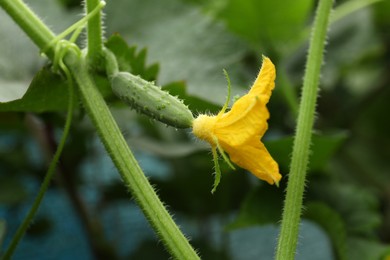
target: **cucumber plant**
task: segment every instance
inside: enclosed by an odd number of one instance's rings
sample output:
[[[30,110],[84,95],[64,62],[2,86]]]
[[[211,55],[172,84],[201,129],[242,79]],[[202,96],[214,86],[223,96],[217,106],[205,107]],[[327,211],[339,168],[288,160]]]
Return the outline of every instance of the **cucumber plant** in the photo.
[[[102,142],[120,174],[125,185],[130,191],[168,251],[176,259],[199,259],[198,255],[175,223],[141,169],[128,146],[103,97],[96,84],[94,78],[102,67],[107,68],[104,72],[111,80],[116,89],[123,87],[121,95],[138,93],[144,97],[140,102],[130,102],[132,106],[156,119],[163,119],[164,122],[173,124],[177,127],[191,127],[192,114],[185,105],[159,88],[134,76],[117,70],[117,62],[114,55],[105,49],[103,42],[103,36],[101,10],[105,5],[104,1],[94,0],[89,0],[85,2],[87,12],[85,16],[62,33],[57,35],[21,0],[1,0],[0,5],[36,45],[40,50],[51,62],[56,71],[65,74],[68,82],[74,82],[78,89],[79,97],[93,123]],[[19,242],[25,233],[37,210],[53,173],[63,146],[57,148],[56,155],[53,159],[43,184],[30,210],[4,254],[5,259],[10,259]],[[87,46],[83,51],[74,44],[73,45],[86,23],[87,25]],[[71,83],[68,92],[69,103],[66,129],[68,131],[73,110],[73,83]],[[158,103],[161,98],[169,100],[163,104],[167,107],[163,109]],[[150,90],[145,93],[139,84],[146,87]],[[65,40],[65,36],[72,34],[69,40]],[[65,131],[62,140],[66,139],[67,131]],[[125,97],[128,102],[131,98]],[[173,113],[178,113],[177,118]],[[146,96],[151,93],[151,97]]]

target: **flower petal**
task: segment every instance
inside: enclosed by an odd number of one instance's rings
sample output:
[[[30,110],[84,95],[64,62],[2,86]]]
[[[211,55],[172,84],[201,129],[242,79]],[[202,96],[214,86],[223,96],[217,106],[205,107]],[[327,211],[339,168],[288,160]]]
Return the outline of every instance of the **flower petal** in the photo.
[[[215,133],[222,142],[234,146],[240,145],[250,138],[255,136],[259,139],[263,136],[268,127],[267,121],[269,117],[269,113],[266,107],[275,84],[274,82],[276,74],[274,65],[269,58],[263,56],[263,65],[255,82],[248,94],[245,95],[236,101],[229,112],[219,116],[215,128]]]
[[[267,104],[271,94],[271,93],[275,86],[275,83],[274,83],[276,75],[275,67],[274,65],[269,58],[263,56],[263,61],[262,66],[258,75],[249,93],[247,94],[251,95],[260,96],[258,95],[263,95],[267,97],[266,102]]]
[[[268,127],[267,121],[269,117],[269,113],[266,105],[268,102],[272,91],[275,86],[275,68],[272,62],[267,58],[263,56],[263,64],[258,76],[251,89],[248,93],[236,101],[229,112],[225,112],[225,106],[217,116],[199,115],[193,122],[193,133],[201,139],[205,140],[211,144],[214,158],[216,162],[216,170],[219,171],[219,167],[217,162],[216,149],[218,148],[222,155],[227,152],[232,162],[249,171],[259,178],[266,181],[271,184],[278,183],[282,177],[279,171],[278,165],[273,159],[263,144],[260,140],[264,134]],[[219,176],[215,181],[215,188],[219,181]]]
[[[279,171],[278,165],[273,159],[263,144],[258,140],[255,139],[251,141],[238,148],[226,147],[222,147],[227,151],[230,156],[231,161],[232,161],[239,166],[249,171],[253,174],[260,179],[267,181],[270,184],[278,183],[282,177]]]
[[[241,145],[251,138],[256,136],[258,140],[263,136],[268,127],[267,120],[269,117],[269,113],[265,105],[265,97],[260,97],[245,95],[236,102],[231,110],[220,117],[215,126],[214,133],[217,136],[221,143],[232,146],[237,146]]]

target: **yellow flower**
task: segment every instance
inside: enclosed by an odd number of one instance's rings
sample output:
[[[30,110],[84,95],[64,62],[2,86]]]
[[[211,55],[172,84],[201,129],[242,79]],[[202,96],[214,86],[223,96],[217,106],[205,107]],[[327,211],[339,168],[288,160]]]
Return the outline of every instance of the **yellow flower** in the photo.
[[[225,113],[230,97],[230,87],[227,101],[224,107],[216,116],[200,115],[193,121],[193,134],[199,138],[204,140],[210,143],[213,152],[217,175],[213,191],[214,191],[219,182],[219,168],[217,160],[216,150],[218,149],[221,154],[227,162],[231,165],[224,152],[228,153],[231,161],[242,168],[246,169],[259,178],[266,181],[270,184],[278,184],[281,178],[278,166],[265,147],[261,140],[268,127],[267,121],[269,117],[269,113],[266,105],[270,99],[271,93],[275,85],[274,81],[276,74],[274,65],[269,58],[263,56],[263,64],[256,80],[248,93],[237,100],[229,111]]]

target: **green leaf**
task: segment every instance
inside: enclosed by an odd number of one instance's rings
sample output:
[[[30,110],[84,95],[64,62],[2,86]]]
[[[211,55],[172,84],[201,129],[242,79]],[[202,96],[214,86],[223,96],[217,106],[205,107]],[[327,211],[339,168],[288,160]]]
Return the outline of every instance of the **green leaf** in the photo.
[[[67,109],[68,101],[68,82],[58,74],[54,73],[47,67],[43,67],[34,77],[26,93],[19,99],[4,103],[0,103],[0,112],[4,111],[23,112],[37,112],[35,113],[64,111]],[[104,75],[94,74],[94,79],[99,90],[105,98],[110,98],[113,94],[108,81]]]
[[[348,239],[348,259],[352,260],[357,259],[371,260],[388,259],[390,252],[390,245],[386,245],[377,241],[374,241],[356,237]]]
[[[338,212],[343,219],[346,224],[347,222],[346,228],[348,235],[373,236],[375,231],[381,225],[381,215],[379,211],[379,206],[377,198],[367,190],[353,185],[349,183],[334,183],[316,180],[312,180],[308,189],[308,195],[311,199],[323,201],[325,203],[334,210]]]
[[[314,134],[312,138],[312,146],[311,148],[312,152],[310,158],[309,169],[312,171],[318,171],[323,169],[340,146],[346,139],[347,135],[345,132],[339,132],[339,133],[328,135],[322,135]],[[265,145],[271,154],[281,167],[283,169],[288,169],[290,162],[291,150],[293,142],[293,137],[285,137],[275,140],[265,141]]]
[[[283,202],[283,195],[277,187],[269,185],[262,185],[251,191],[244,201],[241,207],[238,215],[236,219],[226,227],[229,230],[251,226],[256,225],[262,225],[270,223],[276,224],[279,220],[281,215]]]
[[[0,57],[0,102],[8,102],[13,100],[20,99],[27,90],[29,83],[34,75],[42,66],[45,61],[39,53],[38,49],[31,41],[2,9],[0,9],[0,44],[1,48]],[[44,18],[45,22],[50,25],[50,28],[56,32],[61,32],[80,18],[78,10],[67,11],[58,4],[57,1],[48,0],[38,1],[28,0],[27,3],[37,14]]]
[[[68,86],[66,81],[58,75],[53,73],[50,69],[44,67],[34,77],[27,91],[21,99],[5,103],[0,103],[0,111],[21,111],[38,112],[36,113],[51,111],[59,111],[66,110],[68,102]]]
[[[382,28],[382,29],[386,30],[390,25],[390,20],[388,14],[389,9],[390,11],[390,1],[381,1],[373,7],[375,7],[375,18],[376,20]]]
[[[331,240],[336,254],[338,260],[346,260],[346,239],[347,237],[345,224],[340,214],[325,204],[321,202],[309,202],[305,207],[304,213],[303,217],[313,221],[322,227],[326,232]]]
[[[381,43],[376,35],[371,13],[369,8],[365,8],[343,18],[330,26],[329,35],[330,40],[327,48],[328,50],[326,59],[327,63],[322,72],[321,83],[324,89],[330,89],[336,86],[341,77],[346,75],[346,85],[353,94],[358,94],[363,93],[375,87],[372,82],[378,80],[380,75],[371,69],[382,71],[380,64],[378,65],[376,60],[370,64],[363,59],[373,55],[378,56],[383,55],[381,50],[382,48]],[[352,79],[358,72],[367,69],[364,73],[366,77],[364,78],[359,77],[361,82]],[[370,70],[367,66],[371,66]]]
[[[222,177],[220,185],[215,193],[211,194],[212,185],[214,180],[213,175],[213,164],[209,154],[203,152],[193,154],[185,159],[182,158],[170,160],[170,170],[169,178],[163,179],[153,179],[152,181],[159,189],[159,194],[162,200],[168,204],[171,210],[178,213],[185,214],[191,219],[197,220],[204,219],[218,215],[230,214],[233,210],[237,210],[242,202],[250,186],[248,179],[244,172],[239,170],[233,172],[227,165],[221,164]]]
[[[147,50],[145,48],[138,52],[136,46],[129,46],[123,38],[119,34],[114,34],[109,38],[105,44],[107,48],[111,50],[116,57],[118,62],[119,70],[122,71],[127,71],[135,75],[138,75],[144,79],[148,81],[152,81],[156,79],[159,69],[159,65],[156,63],[146,67]]]
[[[185,84],[185,83],[181,81],[179,82],[173,82],[163,86],[162,88],[167,91],[172,95],[174,96],[178,96],[180,99],[184,100],[185,104],[189,106],[189,107],[192,111],[196,111],[198,113],[207,113],[205,112],[212,113],[216,113],[222,108],[219,106],[202,99],[192,95],[188,94],[188,88]]]
[[[106,8],[107,20],[107,32],[118,32],[127,40],[139,46],[146,46],[151,60],[158,60],[161,68],[158,85],[165,85],[171,82],[185,80],[190,95],[199,97],[216,104],[224,104],[226,92],[226,82],[222,72],[223,68],[227,69],[233,80],[233,85],[237,85],[239,71],[245,74],[243,65],[239,63],[244,57],[247,47],[237,38],[229,33],[222,24],[201,13],[200,9],[187,5],[176,0],[155,1],[151,0],[135,0],[131,1],[118,1],[113,4],[108,4]],[[260,67],[261,56],[259,52],[258,61]],[[256,75],[252,75],[253,80]]]
[[[248,0],[229,0],[226,5],[222,10],[220,14],[221,18],[226,21],[230,29],[257,45],[267,40],[269,44],[290,40],[300,33],[312,9],[314,1],[310,0],[287,1],[281,0],[268,1]]]
[[[348,136],[346,132],[340,132],[335,134],[329,135],[322,135],[314,134],[312,140],[312,155],[310,158],[309,168],[313,171],[317,171],[323,169],[337,150],[346,140]]]

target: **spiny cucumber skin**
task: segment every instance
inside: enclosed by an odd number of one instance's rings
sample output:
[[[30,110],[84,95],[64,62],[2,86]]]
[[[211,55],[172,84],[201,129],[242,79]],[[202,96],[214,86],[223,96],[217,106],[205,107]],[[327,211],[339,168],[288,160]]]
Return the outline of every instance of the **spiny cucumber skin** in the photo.
[[[137,76],[135,76],[127,72],[119,72],[112,77],[111,84],[113,92],[123,101],[139,112],[147,115],[157,120],[177,128],[187,128],[192,127],[192,123],[194,119],[192,114],[188,107],[180,100],[175,97],[171,96],[168,92],[164,91],[159,87]]]

